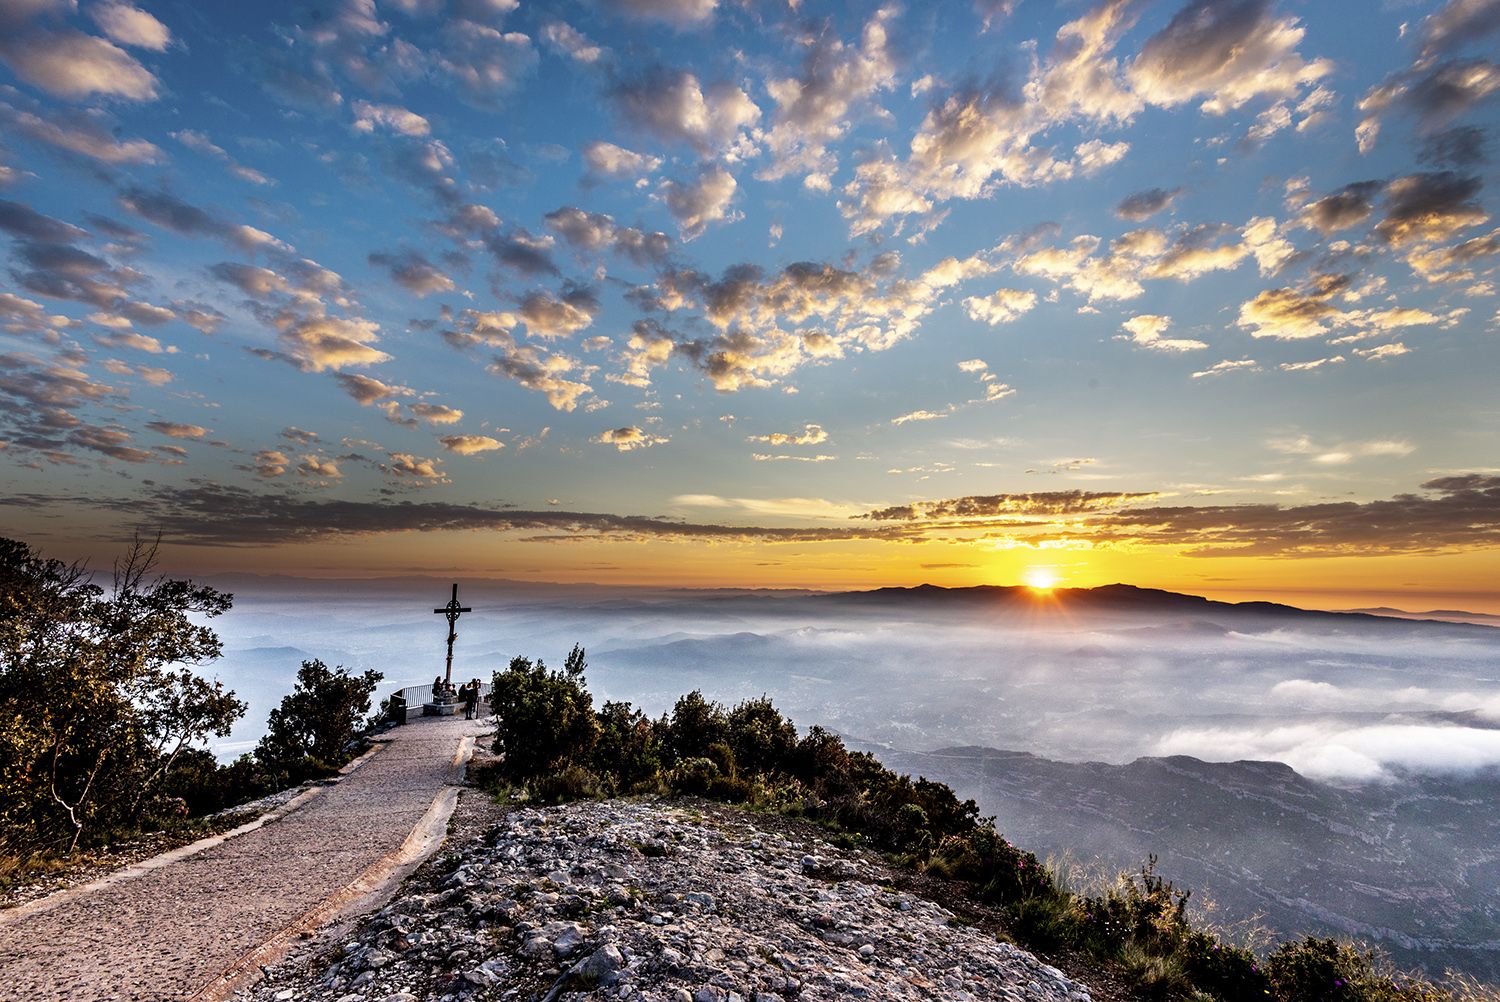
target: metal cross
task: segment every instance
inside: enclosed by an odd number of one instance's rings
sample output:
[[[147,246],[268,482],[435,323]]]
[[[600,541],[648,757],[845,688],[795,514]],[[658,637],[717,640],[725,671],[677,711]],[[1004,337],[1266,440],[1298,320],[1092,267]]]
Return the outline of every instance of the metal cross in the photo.
[[[462,613],[471,612],[472,608],[460,606],[458,598],[458,586],[456,582],[453,586],[452,597],[447,606],[433,610],[435,614],[443,614],[447,617],[449,628],[447,640],[447,656],[445,676],[445,682],[451,683],[451,675],[453,655],[453,644],[457,637],[456,630],[456,622]]]

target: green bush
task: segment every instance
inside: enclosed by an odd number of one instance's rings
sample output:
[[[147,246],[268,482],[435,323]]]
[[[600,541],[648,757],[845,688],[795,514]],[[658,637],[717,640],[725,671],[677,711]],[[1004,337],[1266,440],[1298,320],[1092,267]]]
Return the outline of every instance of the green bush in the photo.
[[[1394,1002],[1422,997],[1419,989],[1407,990],[1379,972],[1374,955],[1335,940],[1309,937],[1300,941],[1283,943],[1267,959],[1266,968],[1272,988],[1279,1002]]]
[[[668,785],[672,792],[685,795],[706,795],[714,781],[720,777],[720,770],[712,760],[705,757],[699,757],[680,761],[670,773],[668,779]]]
[[[774,706],[768,698],[763,696],[758,699],[743,701],[727,715],[727,743],[733,751],[739,767],[757,773],[775,773],[783,771],[790,763],[798,743],[796,728]]]
[[[531,800],[544,804],[555,804],[584,799],[594,799],[605,795],[605,785],[598,775],[591,770],[576,764],[569,764],[559,771],[534,778],[527,786]]]
[[[333,772],[356,754],[363,722],[370,709],[372,695],[383,675],[373,669],[357,676],[341,666],[330,669],[319,659],[303,661],[294,690],[270,713],[267,732],[255,748],[255,757],[280,787]]]
[[[598,731],[592,756],[594,770],[604,779],[613,793],[630,793],[638,790],[656,788],[662,767],[662,748],[657,726],[627,702],[606,702],[597,715]]]
[[[1018,849],[991,827],[977,826],[969,832],[943,837],[928,862],[928,868],[940,875],[972,884],[981,900],[1003,905],[1015,904],[1027,899],[1052,894],[1055,890],[1052,875],[1032,853]]]
[[[727,722],[724,709],[720,704],[706,700],[700,691],[695,690],[679,698],[674,706],[667,729],[667,747],[672,758],[678,760],[706,757],[711,745],[724,742],[727,735]]]
[[[501,768],[506,778],[523,784],[559,771],[576,762],[587,762],[599,735],[600,726],[593,711],[592,698],[585,686],[584,673],[586,666],[583,649],[575,645],[561,671],[550,671],[543,662],[517,656],[505,671],[493,675],[490,706],[498,718],[494,749],[502,757]]]

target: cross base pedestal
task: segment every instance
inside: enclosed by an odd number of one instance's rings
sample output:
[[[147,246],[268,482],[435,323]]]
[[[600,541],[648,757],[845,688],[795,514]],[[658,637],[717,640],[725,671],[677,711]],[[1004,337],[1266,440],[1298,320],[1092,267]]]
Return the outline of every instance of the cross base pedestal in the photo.
[[[439,716],[454,715],[464,705],[459,702],[428,702],[423,705],[423,716]]]

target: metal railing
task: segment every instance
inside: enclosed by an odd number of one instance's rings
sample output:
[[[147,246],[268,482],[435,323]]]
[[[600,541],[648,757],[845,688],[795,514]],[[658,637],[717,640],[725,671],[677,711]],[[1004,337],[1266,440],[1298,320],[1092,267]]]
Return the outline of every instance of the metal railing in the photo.
[[[432,702],[432,684],[406,686],[391,695],[391,717],[397,724],[404,724],[423,716],[423,708],[425,704]],[[489,715],[488,702],[492,684],[481,681],[479,708],[480,715]]]

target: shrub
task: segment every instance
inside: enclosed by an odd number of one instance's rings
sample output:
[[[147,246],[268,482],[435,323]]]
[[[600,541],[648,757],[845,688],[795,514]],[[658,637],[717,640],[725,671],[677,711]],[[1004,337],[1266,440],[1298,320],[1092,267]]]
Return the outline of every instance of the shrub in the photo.
[[[990,826],[978,826],[968,833],[943,837],[927,866],[942,876],[971,883],[982,900],[1003,905],[1013,904],[1029,898],[1053,893],[1056,889],[1050,874],[1033,853],[1016,848]]]
[[[1390,978],[1378,972],[1374,955],[1335,940],[1309,937],[1300,941],[1284,943],[1267,958],[1266,968],[1272,988],[1279,1002],[1390,1002],[1419,996],[1407,993]]]
[[[699,690],[695,690],[679,698],[672,711],[667,731],[667,744],[671,757],[678,760],[706,757],[710,746],[724,741],[727,735],[727,722],[723,707],[719,703],[707,701]]]
[[[598,733],[593,750],[594,769],[614,793],[632,792],[643,787],[654,787],[662,767],[661,742],[656,725],[627,702],[606,702],[597,715]]]
[[[563,769],[576,762],[586,762],[600,731],[583,675],[586,665],[583,648],[575,646],[561,671],[550,671],[543,662],[517,656],[505,671],[494,674],[490,704],[499,721],[493,749],[502,756],[501,772],[510,780],[524,783]]]
[[[534,778],[527,786],[532,800],[544,804],[555,804],[585,799],[597,799],[605,794],[604,785],[598,775],[581,765],[571,764],[558,771]]]
[[[713,781],[719,778],[720,770],[712,760],[702,757],[684,760],[678,763],[668,777],[669,788],[676,793],[688,795],[706,795]]]
[[[798,743],[795,726],[779,712],[768,698],[763,696],[758,699],[743,701],[727,715],[727,742],[734,752],[736,760],[740,767],[753,772],[768,773],[780,772],[789,765]]]
[[[331,670],[319,659],[303,661],[294,690],[269,715],[267,733],[256,746],[255,757],[282,785],[333,771],[352,757],[365,715],[369,712],[372,695],[383,675],[373,669],[356,676],[340,665]]]

